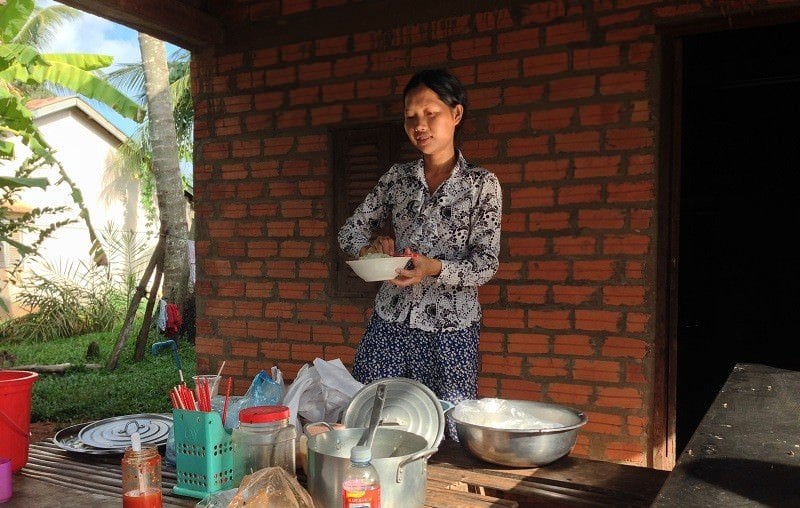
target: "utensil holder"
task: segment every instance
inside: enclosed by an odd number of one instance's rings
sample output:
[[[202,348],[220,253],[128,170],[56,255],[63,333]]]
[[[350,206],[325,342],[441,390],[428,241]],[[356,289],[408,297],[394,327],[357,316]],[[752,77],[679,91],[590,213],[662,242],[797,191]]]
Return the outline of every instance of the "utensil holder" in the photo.
[[[223,426],[219,415],[216,411],[207,412],[173,409],[173,422],[175,437],[176,459],[176,483],[172,490],[175,494],[203,499],[213,492],[233,488],[233,449],[231,435]]]

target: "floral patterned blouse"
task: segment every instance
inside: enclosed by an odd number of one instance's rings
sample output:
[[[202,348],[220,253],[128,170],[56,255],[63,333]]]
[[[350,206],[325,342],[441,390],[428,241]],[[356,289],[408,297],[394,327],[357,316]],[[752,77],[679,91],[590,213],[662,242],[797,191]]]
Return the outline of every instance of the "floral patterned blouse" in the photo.
[[[404,288],[384,282],[376,297],[374,310],[384,321],[403,322],[408,319],[411,327],[429,331],[450,331],[466,328],[480,320],[482,314],[478,300],[477,287],[489,281],[498,269],[502,205],[501,187],[496,176],[485,169],[467,164],[459,151],[456,165],[447,180],[431,195],[424,174],[423,160],[393,165],[380,179],[378,183],[338,232],[339,245],[346,252],[357,258],[360,249],[369,244],[373,234],[381,228],[390,214],[395,234],[395,248],[399,253],[405,248],[442,261],[442,269],[439,277],[426,277],[418,284]]]

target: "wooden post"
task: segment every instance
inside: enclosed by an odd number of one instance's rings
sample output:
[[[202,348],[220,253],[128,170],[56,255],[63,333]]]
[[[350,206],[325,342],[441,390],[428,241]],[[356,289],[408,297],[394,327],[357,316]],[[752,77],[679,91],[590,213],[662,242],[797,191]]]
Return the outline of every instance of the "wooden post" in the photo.
[[[158,288],[160,287],[163,271],[163,255],[162,259],[157,263],[155,277],[148,296],[148,302],[144,313],[142,325],[136,340],[134,356],[134,362],[139,362],[143,359],[153,315],[155,303],[157,299]]]
[[[106,365],[107,370],[115,370],[121,352],[125,345],[141,299],[146,292],[145,286],[158,262],[164,255],[166,232],[162,231],[159,235],[159,240],[152,256],[135,291],[119,336],[113,351]]]

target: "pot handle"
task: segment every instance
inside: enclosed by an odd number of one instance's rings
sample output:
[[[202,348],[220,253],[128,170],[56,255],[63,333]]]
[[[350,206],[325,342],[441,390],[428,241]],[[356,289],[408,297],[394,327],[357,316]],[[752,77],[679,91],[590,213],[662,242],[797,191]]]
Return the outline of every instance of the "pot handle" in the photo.
[[[312,422],[308,423],[303,426],[303,434],[305,434],[308,438],[312,437],[312,435],[308,433],[308,428],[311,427],[315,426],[320,425],[324,426],[328,428],[328,430],[334,430],[334,427],[329,423],[324,421],[320,421],[318,422]]]
[[[396,477],[396,483],[401,483],[403,478],[404,466],[412,462],[429,457],[438,451],[438,448],[433,448],[425,450],[416,453],[403,460],[398,466]]]

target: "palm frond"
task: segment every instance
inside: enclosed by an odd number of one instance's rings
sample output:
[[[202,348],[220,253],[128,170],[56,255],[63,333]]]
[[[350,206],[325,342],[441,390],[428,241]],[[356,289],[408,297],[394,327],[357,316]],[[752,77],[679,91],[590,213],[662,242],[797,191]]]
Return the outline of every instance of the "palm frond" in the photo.
[[[41,51],[44,48],[54,39],[61,25],[79,19],[83,13],[71,7],[60,5],[54,5],[44,8],[36,7],[31,15],[26,21],[14,39],[14,42],[20,43],[32,46]]]

